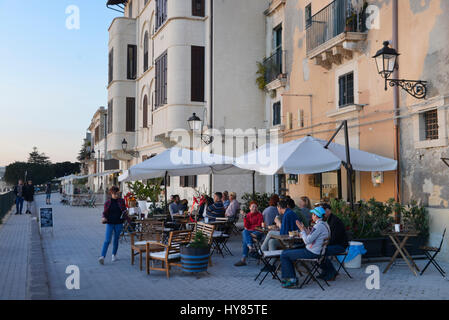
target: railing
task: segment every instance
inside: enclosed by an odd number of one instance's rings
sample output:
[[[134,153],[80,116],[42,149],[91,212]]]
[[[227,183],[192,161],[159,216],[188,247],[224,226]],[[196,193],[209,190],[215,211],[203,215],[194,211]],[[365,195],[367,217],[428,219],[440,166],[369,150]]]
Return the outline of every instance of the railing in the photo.
[[[350,0],[335,0],[327,6],[314,15],[312,17],[306,30],[307,44],[307,53],[344,32],[365,32],[366,30],[365,22],[366,18],[365,13],[365,4],[362,9],[356,10],[352,5]],[[366,1],[359,0],[364,3]]]
[[[284,61],[285,52],[280,49],[278,49],[273,55],[263,61],[263,63],[265,70],[265,79],[266,83],[269,83],[278,78],[278,76],[284,73],[283,67]]]
[[[11,209],[15,201],[15,196],[13,192],[7,192],[9,193],[0,194],[0,223],[5,214],[8,213]]]

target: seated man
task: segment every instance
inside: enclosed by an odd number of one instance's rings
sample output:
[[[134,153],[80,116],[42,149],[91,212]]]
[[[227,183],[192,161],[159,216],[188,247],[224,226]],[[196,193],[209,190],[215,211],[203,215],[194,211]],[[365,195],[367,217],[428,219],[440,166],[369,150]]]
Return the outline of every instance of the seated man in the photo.
[[[301,232],[301,237],[306,245],[305,249],[298,249],[284,250],[281,255],[282,283],[282,288],[290,288],[296,286],[298,282],[296,275],[294,264],[297,259],[315,259],[320,256],[324,242],[330,235],[330,229],[326,222],[322,221],[326,211],[320,207],[311,210],[312,215],[312,219],[315,224],[310,232],[308,232],[305,226],[297,220],[297,225]]]
[[[261,247],[262,251],[268,251],[266,250],[272,251],[280,249],[282,247],[280,241],[277,239],[272,239],[271,236],[275,234],[280,235],[288,235],[290,231],[295,231],[299,230],[296,221],[299,221],[295,213],[288,207],[288,200],[280,200],[277,208],[280,215],[282,215],[282,223],[278,216],[275,220],[276,225],[280,228],[280,231],[269,231]]]
[[[172,201],[169,205],[169,212],[172,217],[174,215],[179,213],[179,207],[180,197],[177,195],[172,195],[171,200]]]
[[[223,194],[223,204],[225,208],[226,210],[230,204],[229,194],[228,191],[224,191]]]
[[[229,218],[229,219],[233,221],[237,218],[240,211],[240,204],[236,199],[236,194],[235,192],[231,192],[229,196],[230,200],[229,199],[230,203],[225,212],[225,216]]]
[[[257,204],[254,200],[250,204],[250,211],[244,218],[244,229],[242,233],[242,249],[243,247],[242,259],[233,265],[238,266],[246,266],[246,260],[251,250],[251,253],[257,256],[257,254],[254,249],[253,244],[253,240],[251,234],[255,234],[258,239],[262,236],[261,232],[256,231],[256,227],[261,227],[263,220],[263,215],[258,211]]]
[[[329,244],[326,251],[326,255],[334,255],[340,253],[344,253],[349,245],[345,227],[343,223],[336,215],[332,214],[330,204],[325,203],[321,205],[325,212],[325,219],[329,226],[331,231],[331,236]],[[319,278],[331,281],[335,280],[337,272],[330,259],[326,257],[324,261],[322,266],[321,266],[323,273],[318,276]]]
[[[296,205],[293,199],[292,200],[291,198],[287,200],[288,209],[289,208],[294,211],[298,218],[300,222],[306,226],[307,227],[309,227],[309,222],[307,218],[304,215],[301,209],[297,206]]]
[[[216,192],[214,195],[214,203],[208,206],[206,212],[207,217],[214,219],[219,217],[224,219],[225,215],[225,209],[222,200],[223,196],[221,192]]]

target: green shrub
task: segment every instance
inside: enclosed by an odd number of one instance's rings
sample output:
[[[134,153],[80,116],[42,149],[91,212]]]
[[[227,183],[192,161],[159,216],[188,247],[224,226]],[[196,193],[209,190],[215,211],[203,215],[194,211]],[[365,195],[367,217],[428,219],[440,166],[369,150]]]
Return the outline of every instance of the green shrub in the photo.
[[[259,212],[263,212],[263,210],[269,206],[269,200],[271,196],[271,194],[265,193],[260,193],[256,192],[254,196],[252,193],[244,193],[242,197],[242,198],[244,202],[242,205],[242,210],[244,210],[247,214],[250,210],[249,208],[250,206],[250,202],[255,201],[258,205],[258,210]]]

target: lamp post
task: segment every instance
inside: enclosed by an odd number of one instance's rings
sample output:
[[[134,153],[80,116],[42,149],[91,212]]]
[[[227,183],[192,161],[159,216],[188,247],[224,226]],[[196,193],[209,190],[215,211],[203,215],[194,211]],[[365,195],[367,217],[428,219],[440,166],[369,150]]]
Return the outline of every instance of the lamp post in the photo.
[[[390,42],[386,41],[383,43],[384,47],[377,52],[375,56],[372,57],[376,62],[378,72],[385,80],[385,90],[387,90],[387,85],[388,83],[391,87],[398,86],[405,90],[409,94],[418,99],[425,99],[427,92],[427,81],[417,80],[394,79],[390,79],[390,78],[396,68],[398,70],[397,59],[400,54],[393,48],[388,47]]]
[[[135,158],[138,158],[139,156],[139,152],[137,151],[129,151],[127,150],[128,146],[128,143],[126,139],[124,138],[122,142],[122,148],[123,152],[130,155]]]
[[[203,125],[203,121],[195,114],[197,113],[193,113],[193,114],[187,121],[189,125],[189,127],[192,133],[199,132],[200,134],[201,140],[207,145],[211,144],[213,142],[214,138],[214,137],[209,135],[203,134],[203,129],[202,131]]]

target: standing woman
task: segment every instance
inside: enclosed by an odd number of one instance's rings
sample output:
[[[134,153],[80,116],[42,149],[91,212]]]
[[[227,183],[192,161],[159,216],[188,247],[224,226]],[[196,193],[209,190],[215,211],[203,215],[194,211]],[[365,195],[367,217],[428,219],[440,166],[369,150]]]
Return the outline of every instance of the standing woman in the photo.
[[[113,243],[112,260],[113,263],[117,260],[116,256],[118,249],[120,235],[123,229],[123,223],[125,219],[131,222],[127,212],[127,210],[124,199],[120,197],[120,191],[118,187],[114,186],[110,188],[110,193],[111,199],[107,200],[104,205],[104,209],[102,221],[103,224],[106,224],[106,234],[104,243],[99,261],[100,264],[104,264],[104,260],[106,256],[108,248],[111,242],[114,233]]]
[[[23,192],[23,196],[26,203],[26,214],[32,214],[33,205],[35,189],[33,184],[31,180],[28,180],[28,181],[24,188]]]

